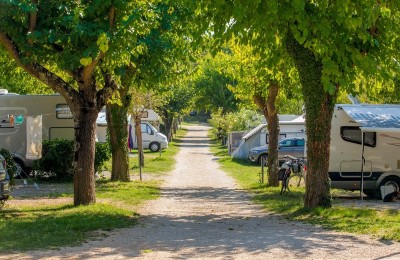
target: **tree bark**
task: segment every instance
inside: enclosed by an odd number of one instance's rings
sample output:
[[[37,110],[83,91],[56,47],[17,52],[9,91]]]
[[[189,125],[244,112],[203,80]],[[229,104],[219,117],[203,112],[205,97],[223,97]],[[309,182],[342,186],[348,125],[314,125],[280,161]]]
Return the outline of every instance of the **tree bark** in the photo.
[[[167,111],[163,110],[165,111],[162,111],[162,116],[163,122],[165,126],[165,133],[167,137],[169,143],[170,142],[172,141],[172,131],[174,118],[172,114]]]
[[[75,131],[75,141],[74,150],[75,154],[74,171],[74,205],[86,205],[96,203],[95,192],[94,163],[95,156],[95,143],[96,121],[99,112],[95,110],[86,110],[82,109],[76,119],[77,125]]]
[[[106,108],[107,120],[107,125],[112,155],[112,160],[111,181],[130,181],[129,172],[128,144],[128,131],[127,108],[124,103],[123,105],[115,104],[107,104]],[[120,91],[121,100],[126,99],[123,87]]]
[[[335,92],[332,96],[325,91],[321,80],[323,66],[321,61],[317,59],[313,52],[300,45],[294,37],[291,31],[288,32],[286,45],[289,54],[293,59],[296,67],[298,71],[302,87],[303,96],[305,101],[307,138],[307,159],[308,163],[307,167],[306,190],[304,205],[305,208],[326,207],[331,207],[332,201],[330,191],[330,181],[328,173],[330,150],[330,142],[331,120],[338,90],[338,85]]]
[[[275,82],[270,82],[268,90],[268,96],[266,101],[261,92],[254,94],[253,99],[256,104],[263,113],[265,118],[267,122],[268,136],[268,157],[267,161],[268,173],[268,184],[271,186],[279,186],[278,175],[278,151],[279,127],[279,123],[278,112],[275,104],[279,91],[279,85]]]

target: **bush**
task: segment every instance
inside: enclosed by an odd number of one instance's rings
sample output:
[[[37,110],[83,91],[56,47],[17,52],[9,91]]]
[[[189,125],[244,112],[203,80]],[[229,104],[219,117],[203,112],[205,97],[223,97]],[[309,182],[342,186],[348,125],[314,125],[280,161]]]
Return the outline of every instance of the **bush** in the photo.
[[[15,172],[15,163],[12,157],[12,154],[7,150],[3,148],[0,148],[0,154],[5,158],[7,166],[7,171],[9,175],[10,179],[11,183],[12,182]]]
[[[246,131],[251,129],[257,126],[263,122],[264,118],[259,112],[251,110],[245,109],[241,109],[236,112],[232,112],[224,114],[222,109],[220,109],[211,115],[211,119],[207,120],[213,128],[212,133],[219,139],[226,138],[229,132],[236,131]]]
[[[105,163],[111,158],[111,152],[110,147],[108,143],[96,143],[95,159],[94,168],[95,166],[95,172],[101,172],[104,167]]]
[[[35,161],[33,165],[33,170],[35,170],[36,176],[40,178],[50,178],[60,180],[73,180],[73,164],[74,154],[73,149],[74,141],[70,140],[60,139],[55,139],[53,140],[49,140],[43,141],[42,155],[41,159]],[[100,143],[96,143],[95,162],[95,172],[100,171],[104,165],[106,161],[110,160],[111,155],[110,150],[108,144]]]

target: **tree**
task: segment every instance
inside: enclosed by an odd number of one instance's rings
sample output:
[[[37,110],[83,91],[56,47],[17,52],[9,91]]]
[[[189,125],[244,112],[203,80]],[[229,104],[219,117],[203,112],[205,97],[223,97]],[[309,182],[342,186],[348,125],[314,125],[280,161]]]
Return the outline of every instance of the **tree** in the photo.
[[[289,54],[298,71],[304,99],[306,112],[308,174],[304,207],[330,206],[331,201],[328,172],[331,119],[334,105],[340,88],[346,88],[350,93],[354,86],[354,81],[359,76],[378,75],[383,79],[392,78],[397,67],[396,63],[399,59],[399,5],[397,1],[383,1],[371,0],[345,1],[335,2],[323,0],[317,1],[298,0],[294,1],[252,1],[248,0],[230,1],[213,1],[209,0],[198,3],[186,2],[193,5],[199,15],[211,18],[211,22],[205,18],[199,26],[202,30],[211,24],[212,36],[221,41],[233,35],[240,35],[243,42],[250,42],[262,53],[267,49],[271,55],[271,63]]]
[[[129,62],[132,52],[140,53],[141,49],[136,47],[137,38],[148,33],[152,14],[148,13],[149,4],[142,1],[91,1],[87,2],[77,1],[9,1],[0,3],[0,43],[21,68],[47,85],[54,91],[60,93],[66,100],[74,117],[75,124],[74,167],[74,205],[87,205],[95,202],[94,164],[95,130],[98,112],[103,108],[107,101],[118,87],[118,81],[113,73],[113,69]]]
[[[156,4],[152,5],[151,9],[153,13],[153,24],[148,34],[139,37],[137,42],[131,46],[142,51],[141,53],[133,52],[129,57],[129,62],[120,66],[115,68],[114,73],[121,77],[121,85],[113,102],[107,103],[107,118],[110,137],[111,149],[113,153],[112,162],[112,170],[111,179],[125,181],[129,180],[127,144],[128,138],[128,130],[127,114],[131,114],[135,120],[136,124],[135,130],[137,131],[139,139],[141,138],[140,124],[141,108],[150,108],[149,100],[143,97],[150,96],[154,106],[160,107],[161,103],[152,90],[160,88],[160,93],[166,88],[162,86],[170,84],[175,78],[180,76],[178,72],[180,70],[177,65],[181,59],[188,59],[191,55],[187,53],[187,41],[183,35],[185,35],[185,28],[184,23],[185,19],[189,14],[186,8],[171,1],[161,1]],[[143,149],[139,146],[143,143],[138,139],[138,149],[141,160],[140,162],[143,167],[144,165]]]
[[[267,161],[268,171],[268,184],[274,186],[279,186],[278,175],[278,156],[279,126],[279,120],[278,115],[280,107],[296,107],[290,99],[301,99],[301,97],[293,86],[297,74],[293,73],[291,63],[279,61],[270,69],[268,69],[268,62],[270,55],[268,52],[261,55],[251,47],[253,46],[235,43],[235,38],[229,42],[232,55],[231,62],[233,65],[230,72],[237,82],[237,85],[231,89],[240,100],[252,100],[264,116],[267,123],[269,152]],[[291,97],[278,93],[283,90],[291,90],[292,94]],[[277,102],[281,100],[285,102]]]
[[[215,112],[220,108],[222,108],[222,113],[234,112],[238,107],[238,101],[229,87],[237,84],[235,80],[226,70],[229,63],[228,59],[232,56],[221,51],[213,57],[209,54],[198,58],[198,68],[197,75],[193,80],[192,84],[195,91],[194,96],[194,102],[196,105],[196,109],[206,111]]]
[[[167,88],[165,88],[164,93],[164,103],[160,106],[156,106],[158,111],[159,111],[164,123],[165,127],[165,132],[169,142],[172,140],[172,132],[174,119],[176,119],[178,115],[182,113],[191,103],[192,91],[188,86],[188,85],[183,82],[179,85],[178,81],[176,85],[171,85]]]

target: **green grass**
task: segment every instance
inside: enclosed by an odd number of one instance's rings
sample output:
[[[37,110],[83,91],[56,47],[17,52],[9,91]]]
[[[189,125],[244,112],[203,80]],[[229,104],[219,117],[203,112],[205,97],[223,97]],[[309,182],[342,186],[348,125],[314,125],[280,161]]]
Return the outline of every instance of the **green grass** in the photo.
[[[109,230],[135,225],[138,216],[134,208],[148,200],[159,197],[159,188],[161,181],[152,180],[148,181],[112,182],[105,180],[98,180],[96,184],[96,197],[98,202],[94,205],[75,207],[71,204],[60,204],[49,206],[38,205],[13,207],[7,206],[0,213],[0,252],[33,250],[57,248],[61,246],[71,246],[78,245],[89,239],[103,238]],[[175,163],[174,156],[179,150],[177,142],[172,141],[168,148],[160,153],[145,152],[145,166],[142,170],[144,174],[155,176],[168,173],[174,168]],[[61,191],[55,191],[45,196],[50,198],[63,197],[73,197],[72,183],[56,183],[62,186]],[[133,175],[139,175],[138,162],[137,157],[130,157],[130,170]],[[185,134],[185,130],[179,130],[176,139]],[[111,167],[111,161],[105,167]]]
[[[322,226],[329,229],[354,233],[371,235],[377,238],[400,241],[400,212],[395,210],[380,210],[365,208],[345,207],[335,204],[335,199],[333,208],[318,208],[310,210],[303,209],[303,202],[304,192],[291,193],[287,193],[280,195],[280,187],[269,187],[265,184],[259,183],[259,174],[261,171],[259,166],[249,164],[245,161],[234,161],[227,155],[225,147],[214,144],[212,151],[220,157],[219,161],[223,170],[227,172],[237,180],[241,187],[253,193],[255,202],[262,204],[268,210],[280,214],[288,219],[301,221]],[[332,194],[337,194],[343,196],[346,192],[336,190],[332,190]]]
[[[147,200],[156,199],[159,195],[159,187],[160,181],[145,181],[117,182],[103,181],[99,181],[96,185],[96,192],[97,198],[101,198],[110,200],[114,200],[126,203],[128,205],[136,206]]]
[[[96,183],[96,196],[99,202],[94,205],[74,207],[72,204],[60,204],[49,206],[34,205],[30,206],[12,207],[7,207],[0,212],[0,251],[19,251],[56,248],[62,246],[71,246],[78,245],[90,238],[92,239],[101,238],[107,235],[107,231],[119,228],[135,225],[138,215],[131,209],[147,200],[154,199],[159,196],[159,181],[150,181],[142,182],[136,181],[126,182],[112,182],[103,180]]]
[[[132,225],[136,222],[137,215],[131,211],[126,210],[107,204],[99,203],[94,205],[75,207],[71,205],[63,205],[43,207],[26,207],[19,209],[7,209],[0,212],[0,228],[1,232],[0,241],[0,251],[22,251],[36,249],[49,249],[67,245],[71,246],[78,245],[94,235],[93,231],[107,231],[112,229],[126,227]]]

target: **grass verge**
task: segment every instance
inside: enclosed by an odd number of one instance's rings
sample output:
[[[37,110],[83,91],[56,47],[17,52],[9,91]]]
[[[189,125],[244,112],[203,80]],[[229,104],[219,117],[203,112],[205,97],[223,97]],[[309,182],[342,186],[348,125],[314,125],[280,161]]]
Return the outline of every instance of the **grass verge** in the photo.
[[[135,224],[138,216],[129,206],[136,206],[147,200],[156,198],[159,194],[159,182],[154,181],[144,182],[134,181],[125,183],[119,182],[100,181],[97,185],[96,195],[100,200],[104,198],[106,202],[97,203],[93,205],[75,207],[71,204],[63,203],[49,206],[37,205],[14,207],[8,207],[0,212],[0,231],[2,235],[0,238],[0,251],[21,251],[39,249],[47,249],[56,248],[62,246],[72,246],[77,245],[90,238],[100,238],[106,235],[109,230],[130,226]]]
[[[102,231],[125,227],[129,226],[134,224],[137,217],[132,211],[125,210],[108,204],[99,203],[94,205],[75,207],[71,205],[62,205],[43,207],[25,207],[18,209],[7,209],[0,212],[0,228],[2,235],[0,238],[0,251],[21,251],[37,249],[51,249],[66,245],[71,246],[78,245],[90,237],[94,237],[96,231]],[[98,232],[95,237],[102,233]]]
[[[96,197],[99,202],[94,205],[74,207],[73,205],[62,202],[55,205],[6,206],[0,213],[0,252],[21,251],[58,248],[62,246],[76,246],[89,239],[100,239],[106,235],[109,230],[131,226],[135,224],[138,217],[137,213],[134,211],[135,207],[148,200],[157,198],[159,194],[159,188],[161,181],[151,180],[147,181],[113,182],[106,180],[99,180],[96,184]],[[162,175],[172,170],[175,164],[174,155],[179,151],[178,142],[171,142],[168,148],[160,153],[145,152],[145,166],[142,173],[150,175]],[[73,197],[72,183],[61,183],[62,191],[54,191],[46,197],[50,198]],[[137,157],[130,157],[130,164],[131,174],[138,175],[139,171]],[[176,136],[177,139],[185,134],[185,130],[179,130]],[[110,162],[107,166],[112,167]]]
[[[260,167],[252,165],[244,161],[234,161],[227,155],[226,148],[215,144],[212,149],[214,153],[220,157],[219,161],[223,170],[235,178],[242,188],[246,189],[254,194],[254,201],[262,205],[268,210],[282,215],[286,218],[292,220],[298,220],[313,224],[317,224],[329,229],[359,234],[366,234],[381,239],[400,241],[400,213],[396,210],[380,210],[365,208],[346,207],[335,205],[335,199],[333,208],[318,208],[306,211],[303,207],[303,200],[304,192],[288,193],[280,195],[280,187],[269,187],[265,184],[260,184],[259,179]],[[333,194],[342,192],[340,191],[332,190]]]

